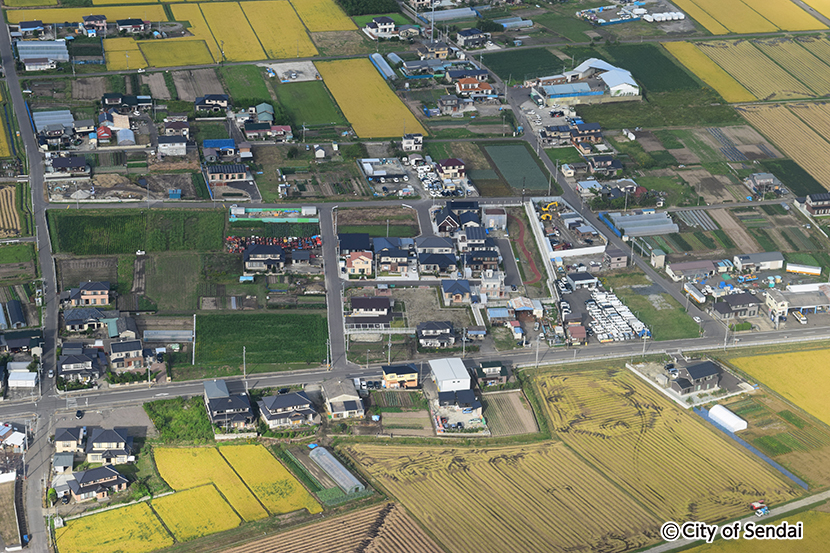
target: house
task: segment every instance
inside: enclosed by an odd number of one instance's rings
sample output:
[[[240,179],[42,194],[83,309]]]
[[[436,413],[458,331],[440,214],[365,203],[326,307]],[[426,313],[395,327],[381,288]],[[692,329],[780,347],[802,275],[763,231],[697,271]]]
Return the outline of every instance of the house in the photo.
[[[475,393],[472,389],[463,389],[463,390],[439,392],[438,397],[438,403],[441,408],[459,410],[473,418],[477,417],[481,417],[482,409],[482,403],[476,398]]]
[[[356,251],[365,251],[371,249],[371,242],[368,233],[338,233],[338,237],[339,251],[340,255],[346,255]]]
[[[711,260],[701,260],[697,261],[680,263],[671,263],[666,266],[666,274],[675,282],[679,282],[685,280],[692,280],[700,278],[708,278],[716,274],[716,268],[714,264]]]
[[[274,107],[270,104],[263,102],[250,109],[252,110],[256,121],[259,122],[264,122],[273,123],[275,119],[275,112]]]
[[[417,151],[422,151],[423,147],[423,135],[419,133],[414,133],[412,134],[407,134],[403,135],[402,142],[402,150],[406,152]]]
[[[83,119],[74,121],[73,126],[73,131],[76,135],[80,134],[84,135],[88,135],[95,131],[95,123],[94,119]]]
[[[474,375],[477,383],[480,388],[506,384],[509,377],[509,370],[504,364],[498,361],[486,361],[478,363],[475,369]]]
[[[718,301],[712,305],[712,315],[717,319],[723,321],[728,321],[737,318],[745,318],[754,317],[759,314],[760,302],[753,294],[744,292],[737,294],[730,294],[723,296],[722,301]]]
[[[81,306],[97,305],[101,306],[109,304],[109,296],[110,286],[109,282],[88,281],[80,284],[78,288],[74,288],[70,289],[68,299],[70,305],[74,307]]]
[[[450,51],[449,47],[446,43],[438,41],[434,41],[430,42],[426,42],[420,45],[415,49],[421,60],[428,59],[437,59],[444,60],[448,58]]]
[[[461,96],[479,95],[483,94],[490,95],[494,93],[493,86],[486,82],[483,82],[476,78],[472,77],[466,77],[458,80],[455,82],[456,93]]]
[[[97,139],[100,144],[105,144],[110,143],[113,137],[113,133],[112,129],[106,126],[99,126],[96,131]]]
[[[121,316],[115,320],[115,333],[112,332],[112,328],[109,329],[109,333],[111,338],[116,336],[123,340],[133,340],[138,339],[139,335],[135,319],[127,316]]]
[[[271,133],[271,123],[268,122],[245,121],[243,129],[246,139],[267,138]]]
[[[472,28],[468,29],[465,29],[458,31],[456,38],[458,45],[464,48],[474,48],[483,46],[490,38],[490,33],[485,33],[476,28]]]
[[[685,395],[696,392],[701,392],[712,391],[718,389],[721,371],[720,367],[711,361],[705,361],[700,363],[679,369],[680,376],[672,381],[671,386],[673,390],[681,395]]]
[[[125,32],[131,34],[140,33],[150,29],[150,23],[139,19],[122,19],[116,21],[118,32]]]
[[[320,423],[320,418],[311,401],[305,392],[295,392],[273,396],[265,396],[258,402],[260,417],[270,429]]]
[[[806,196],[805,204],[805,208],[810,214],[815,216],[830,215],[830,193],[825,192],[825,193],[810,194]]]
[[[54,157],[50,159],[51,163],[52,172],[56,173],[60,173],[71,176],[79,176],[88,175],[90,172],[90,168],[83,156],[73,155],[68,155],[66,156]]]
[[[247,393],[230,393],[225,380],[214,380],[204,382],[204,398],[207,411],[211,423],[222,428],[246,429],[254,427],[254,417]]]
[[[375,17],[366,25],[366,30],[368,34],[378,36],[390,36],[395,34],[396,28],[395,22],[392,18],[385,16]]]
[[[617,249],[609,249],[605,251],[604,260],[609,264],[609,268],[613,270],[614,269],[624,268],[627,266],[628,256],[624,251]]]
[[[355,418],[362,418],[364,415],[364,406],[363,402],[355,388],[352,380],[327,380],[322,383],[322,393],[328,413],[331,419]]]
[[[52,466],[56,474],[71,474],[73,470],[74,460],[74,453],[62,452],[64,453],[56,453],[53,457],[52,462]]]
[[[458,97],[453,95],[447,95],[441,96],[438,100],[437,105],[441,115],[451,115],[459,110],[459,105],[460,101]]]
[[[482,227],[478,226],[478,218],[476,213],[463,213],[459,219],[462,229],[455,233],[456,242],[459,252],[463,253],[474,250],[485,249],[485,245],[488,241],[487,231]]]
[[[133,438],[129,436],[126,428],[105,429],[98,427],[91,427],[87,429],[88,434],[85,451],[87,463],[101,463],[105,465],[115,465],[128,463],[134,461],[132,450]]]
[[[496,270],[483,270],[480,279],[480,284],[479,288],[482,296],[486,295],[487,298],[501,298],[505,296],[505,282],[504,284],[505,275],[502,271]]]
[[[422,347],[433,348],[443,348],[452,346],[455,342],[455,336],[453,324],[448,321],[430,321],[417,324],[416,333],[419,343]]]
[[[296,249],[291,251],[291,264],[299,266],[307,266],[311,264],[311,252],[307,250],[298,250]]]
[[[282,247],[274,245],[258,244],[251,244],[245,250],[243,254],[244,273],[272,273],[282,271],[285,266],[285,260],[286,256]]]
[[[454,245],[451,239],[443,237],[431,236],[420,236],[415,239],[416,251],[420,254],[428,253],[433,254],[452,254],[455,250]]]
[[[409,253],[398,248],[385,249],[375,254],[377,267],[378,272],[401,274],[406,274],[409,269]]]
[[[441,281],[441,287],[444,305],[467,303],[471,303],[471,290],[469,280],[451,280],[445,279]]]
[[[450,158],[439,161],[436,168],[438,174],[441,179],[461,179],[466,176],[465,165],[463,161],[455,158]]]
[[[499,267],[499,252],[491,250],[482,250],[478,251],[473,251],[466,253],[461,256],[464,268],[470,270],[476,275],[484,271],[496,271]]]
[[[579,273],[569,273],[566,277],[567,282],[573,290],[584,288],[592,289],[596,288],[599,282],[598,279],[589,273],[585,272]]]
[[[570,134],[570,138],[574,145],[584,142],[593,143],[591,144],[601,143],[603,139],[602,129],[600,123],[577,123],[571,127]]]
[[[158,151],[160,155],[167,156],[185,156],[187,153],[187,139],[183,136],[158,136]]]
[[[483,221],[485,228],[502,230],[506,229],[507,221],[507,216],[504,208],[485,207],[483,210]]]
[[[346,255],[345,263],[346,273],[349,275],[371,275],[373,272],[373,253],[370,251],[356,251]]]
[[[480,219],[477,212],[463,212],[458,215],[458,220],[460,228],[464,229],[468,229],[471,227],[480,227],[481,225]]]
[[[104,355],[102,351],[91,348],[83,348],[83,352],[73,353],[67,353],[66,347],[63,353],[60,357],[57,364],[58,376],[66,381],[89,382],[101,378],[103,365],[101,357]]]
[[[54,438],[54,445],[58,453],[74,453],[83,451],[83,443],[85,436],[85,432],[83,427],[74,427],[72,428],[56,428]]]
[[[435,220],[439,234],[451,234],[460,227],[460,223],[459,216],[447,207],[446,206],[435,213]]]
[[[6,308],[8,312],[8,322],[9,328],[18,329],[26,327],[27,325],[26,319],[22,307],[22,303],[18,300],[9,300],[6,305]]]
[[[436,385],[439,392],[454,392],[462,390],[471,390],[471,384],[470,375],[461,359],[453,358],[446,358],[429,361],[431,376]]]
[[[190,129],[188,121],[166,121],[164,124],[164,132],[165,136],[182,136],[189,139],[190,133],[189,135]]]
[[[591,174],[597,174],[607,176],[616,176],[623,168],[622,162],[609,156],[595,156],[588,159],[588,168]]]
[[[72,308],[64,310],[63,314],[65,329],[69,332],[84,332],[91,329],[94,330],[104,326],[103,320],[107,315],[97,308]]]
[[[125,490],[129,481],[111,466],[103,466],[82,472],[74,473],[73,478],[67,481],[72,497],[76,502],[80,502],[95,499],[103,499],[107,497],[112,493],[116,493]]]
[[[112,342],[110,345],[110,358],[112,366],[117,369],[127,369],[142,368],[144,363],[142,344],[140,340],[129,340],[120,342]]]
[[[750,191],[762,196],[768,193],[773,193],[779,191],[783,188],[783,185],[779,179],[770,173],[755,173],[744,179],[744,183]]]
[[[208,165],[207,170],[208,184],[221,184],[229,182],[235,182],[248,180],[247,169],[243,164],[226,164],[222,165]]]
[[[229,106],[229,97],[225,94],[209,94],[202,97],[198,97],[194,102],[194,107],[196,111],[222,112],[227,110]]]
[[[402,365],[382,366],[381,368],[384,388],[390,389],[411,388],[417,388],[418,384],[419,371],[415,365],[411,363]]]
[[[489,72],[484,69],[452,69],[445,72],[445,80],[450,83],[454,83],[462,79],[468,78],[472,78],[485,83],[489,77]]]
[[[25,71],[44,71],[54,69],[58,66],[55,61],[48,58],[40,57],[30,57],[23,60],[24,68]]]
[[[757,253],[734,256],[733,263],[736,270],[740,272],[747,271],[766,271],[782,269],[784,265],[784,256],[779,252],[762,252]]]
[[[350,302],[353,316],[360,316],[364,317],[371,316],[383,316],[390,315],[392,310],[390,297],[355,297],[350,298]]]
[[[277,143],[288,142],[293,140],[293,131],[289,125],[271,125],[271,131],[270,135]]]
[[[44,32],[44,26],[42,20],[34,20],[32,21],[23,21],[18,24],[19,32],[24,35],[28,35],[33,34],[36,32]]]
[[[454,273],[457,269],[457,262],[455,254],[451,253],[447,254],[428,253],[418,254],[418,261],[421,273],[426,273],[445,274]]]

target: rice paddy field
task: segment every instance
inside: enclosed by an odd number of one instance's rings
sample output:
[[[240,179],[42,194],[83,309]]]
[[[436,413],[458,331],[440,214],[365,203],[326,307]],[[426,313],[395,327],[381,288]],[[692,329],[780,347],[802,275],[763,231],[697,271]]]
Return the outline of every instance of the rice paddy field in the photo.
[[[676,4],[714,35],[721,35],[729,32],[741,34],[748,33],[773,32],[780,30],[791,31],[821,30],[828,28],[792,2],[783,2],[776,0],[678,0]],[[825,0],[811,0],[815,2],[822,2]]]
[[[221,53],[218,45],[202,13],[198,4],[172,4],[170,8],[175,21],[187,21],[189,24],[188,31],[197,39],[203,40],[213,56],[214,61],[222,60]],[[171,53],[172,56],[176,55]]]
[[[749,91],[707,56],[700,51],[695,44],[688,42],[667,42],[662,45],[681,63],[717,92],[728,102],[732,103],[739,102],[750,102],[756,99]]]
[[[365,138],[396,137],[406,133],[418,133],[427,134],[417,119],[388,86],[371,62],[367,58],[320,62],[314,64],[345,116],[351,124],[358,137]]]
[[[148,64],[153,67],[165,67],[210,64],[214,62],[213,58],[205,40],[174,39],[173,45],[165,41],[140,41],[138,45]],[[109,65],[109,57],[107,60]]]
[[[298,57],[310,57],[318,54],[317,50],[303,26],[303,24],[291,4],[287,0],[241,2],[242,9],[261,43],[269,59],[274,59]]]
[[[730,361],[733,365],[759,382],[785,398],[826,424],[830,424],[830,404],[826,399],[830,393],[830,381],[824,378],[818,378],[826,366],[827,350],[809,351],[736,358]]]
[[[103,41],[106,57],[107,65],[107,69],[111,71],[134,69],[147,67],[147,62],[136,41],[131,37],[125,37],[121,38],[110,38]]]
[[[173,545],[173,539],[146,502],[67,521],[64,527],[55,530],[55,539],[60,553],[112,553],[117,552],[146,553]]]
[[[246,17],[239,3],[217,2],[200,3],[199,5],[206,21],[210,27],[216,40],[220,42],[220,48],[224,50],[224,58],[228,61],[251,61],[263,59],[266,57],[261,45]]]
[[[178,542],[186,541],[237,527],[242,522],[240,518],[222,497],[214,485],[205,485],[161,497],[152,501],[152,507],[159,516]]]
[[[798,42],[784,38],[774,38],[770,39],[756,39],[752,41],[753,45],[807,86],[820,97],[830,95],[830,66],[801,46]]]
[[[84,15],[90,15],[90,8],[85,7],[81,8],[55,8],[31,10],[8,10],[6,14],[9,23],[17,24],[23,21],[40,20],[47,24],[62,23],[68,21],[80,21]],[[113,20],[139,17],[151,21],[168,21],[162,4],[146,4],[139,7],[133,6],[113,6],[95,7],[94,13],[106,16],[108,20]]]
[[[291,0],[292,5],[303,21],[310,32],[343,31],[356,30],[357,28],[354,23],[333,0]]]
[[[9,122],[4,114],[0,119],[0,158],[11,157],[12,154],[10,144],[10,137],[8,132],[9,126]],[[0,100],[2,100],[2,95],[0,95]],[[10,110],[9,114],[13,113]]]

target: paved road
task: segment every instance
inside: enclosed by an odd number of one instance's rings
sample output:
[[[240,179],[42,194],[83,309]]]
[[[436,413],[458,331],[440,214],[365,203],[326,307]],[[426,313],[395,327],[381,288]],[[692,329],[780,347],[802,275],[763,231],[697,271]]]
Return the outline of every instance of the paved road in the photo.
[[[340,270],[338,260],[338,244],[335,238],[335,232],[332,211],[336,207],[326,205],[318,208],[321,231],[323,238],[323,254],[327,304],[327,310],[331,356],[330,362],[332,369],[346,369],[349,365],[346,357],[343,306],[343,282],[340,276]]]

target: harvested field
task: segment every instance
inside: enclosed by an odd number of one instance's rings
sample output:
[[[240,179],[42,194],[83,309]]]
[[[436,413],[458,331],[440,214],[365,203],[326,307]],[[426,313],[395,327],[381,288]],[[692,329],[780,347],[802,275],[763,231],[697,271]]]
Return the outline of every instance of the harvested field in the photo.
[[[359,32],[351,31],[330,31],[328,32],[320,32],[310,33],[311,38],[321,55],[358,55],[372,51],[367,46],[366,42]]]
[[[15,200],[15,187],[7,186],[0,189],[0,236],[6,237],[11,236],[19,236],[20,232],[20,225],[19,214],[16,207]]]
[[[482,393],[483,415],[493,436],[507,436],[534,433],[539,431],[533,412],[520,389],[508,392]]]
[[[830,92],[830,67],[817,57],[790,39],[782,38],[774,38],[772,39],[755,39],[751,42],[762,52],[768,56],[779,65],[787,69],[790,73],[820,96],[827,96]]]
[[[283,553],[306,553],[310,551],[325,551],[329,553],[356,553],[361,552],[392,553],[443,553],[435,543],[409,516],[403,508],[396,504],[389,503],[374,506],[364,510],[350,513],[339,517],[325,519],[316,523],[227,550],[226,553],[268,553],[276,551]]]
[[[15,481],[0,483],[0,540],[8,547],[19,544],[17,519],[15,514],[14,499]]]
[[[69,259],[61,258],[57,259],[58,277],[62,291],[78,286],[82,282],[89,280],[98,281],[107,281],[114,285],[117,281],[117,270],[118,258],[114,256],[106,257],[73,258]]]
[[[676,174],[682,178],[700,194],[708,204],[722,203],[726,201],[734,201],[735,199],[727,187],[732,183],[726,175],[713,175],[704,169],[678,170]]]
[[[415,328],[419,323],[435,320],[452,322],[457,329],[472,325],[469,309],[445,308],[440,307],[437,288],[433,287],[421,288],[395,289],[393,296],[396,301],[403,301],[406,307],[407,327]],[[363,295],[362,290],[357,293],[351,295]]]
[[[172,73],[179,99],[183,101],[193,101],[198,97],[210,94],[223,94],[225,93],[221,83],[218,78],[214,69],[209,68],[186,71],[180,71]]]
[[[100,100],[106,91],[105,77],[90,77],[76,79],[72,81],[72,98],[82,100]]]
[[[147,84],[150,88],[151,95],[155,98],[160,99],[167,100],[171,99],[171,96],[164,79],[163,73],[153,73],[149,74],[146,74],[141,77],[142,84]]]
[[[662,521],[649,513],[561,443],[546,442],[521,446],[495,447],[480,449],[418,446],[354,444],[343,448],[352,460],[392,495],[398,498],[412,515],[430,529],[444,548],[451,553],[523,551],[568,551],[572,553],[599,551],[610,553],[633,550],[658,541],[657,530]],[[447,513],[464,513],[454,517],[452,524],[446,524]]]
[[[387,412],[381,415],[382,424],[385,432],[393,435],[402,436],[433,436],[434,432],[428,411],[415,411],[411,412],[403,412],[399,413]]]
[[[744,253],[753,253],[763,251],[753,238],[747,232],[742,225],[737,222],[733,217],[730,212],[725,209],[708,210],[709,216],[713,219],[730,238],[733,242],[738,250]]]

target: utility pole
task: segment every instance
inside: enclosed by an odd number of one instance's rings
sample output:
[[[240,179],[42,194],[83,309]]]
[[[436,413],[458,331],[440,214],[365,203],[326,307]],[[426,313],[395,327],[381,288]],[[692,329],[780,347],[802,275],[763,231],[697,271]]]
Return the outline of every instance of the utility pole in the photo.
[[[389,235],[389,219],[387,219],[386,222],[386,236],[388,239]]]
[[[391,365],[391,334],[389,334],[388,345],[388,357],[387,364],[390,365]]]
[[[535,368],[538,369],[539,363],[539,349],[542,336],[542,334],[538,334],[540,335],[537,335],[537,340],[536,355]]]
[[[194,312],[193,319],[193,331],[192,354],[192,359],[191,364],[195,366],[195,358],[196,336],[196,315]]]
[[[462,357],[466,356],[465,355],[465,353],[466,339],[465,341],[466,333],[466,328],[462,328]]]
[[[248,392],[248,386],[246,370],[246,346],[243,346],[243,379],[245,383],[246,395]]]

